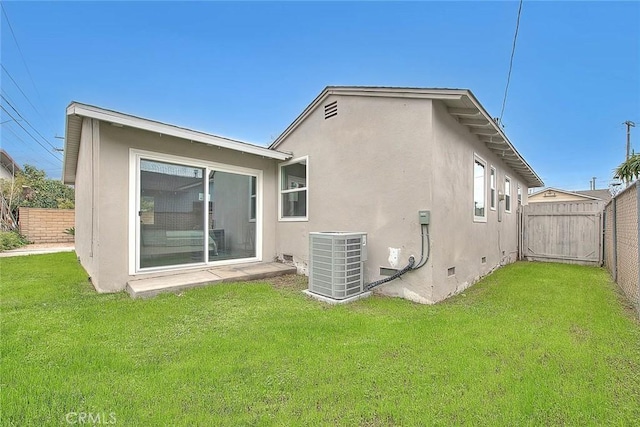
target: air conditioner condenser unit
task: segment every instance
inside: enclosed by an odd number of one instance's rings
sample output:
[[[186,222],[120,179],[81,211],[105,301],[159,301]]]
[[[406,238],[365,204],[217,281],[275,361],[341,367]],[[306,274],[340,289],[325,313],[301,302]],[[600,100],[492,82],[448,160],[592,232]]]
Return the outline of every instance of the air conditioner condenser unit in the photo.
[[[336,300],[346,299],[364,293],[364,277],[363,264],[367,257],[367,234],[360,232],[311,232],[310,237],[309,292],[318,295]]]

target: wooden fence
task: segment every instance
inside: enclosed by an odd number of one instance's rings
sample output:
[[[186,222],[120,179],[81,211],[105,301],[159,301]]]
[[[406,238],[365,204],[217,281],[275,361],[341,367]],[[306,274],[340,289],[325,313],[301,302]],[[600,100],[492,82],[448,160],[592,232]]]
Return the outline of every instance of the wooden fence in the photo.
[[[601,265],[603,250],[602,245],[603,215],[604,201],[582,201],[580,202],[565,202],[533,203],[523,206],[519,209],[519,249],[520,259],[590,265]]]

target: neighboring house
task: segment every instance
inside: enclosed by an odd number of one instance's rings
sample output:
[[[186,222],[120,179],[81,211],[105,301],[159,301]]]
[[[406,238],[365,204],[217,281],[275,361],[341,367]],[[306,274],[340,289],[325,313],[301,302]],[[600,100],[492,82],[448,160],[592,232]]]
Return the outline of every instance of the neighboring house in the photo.
[[[530,194],[528,198],[529,203],[554,202],[575,202],[601,200],[606,203],[611,199],[611,195],[608,189],[576,191],[568,191],[549,187],[537,192]]]
[[[10,207],[11,201],[11,197],[3,192],[0,195],[0,230],[13,230],[17,228],[17,221]],[[22,171],[19,166],[4,149],[0,149],[0,179],[4,179],[10,181],[11,187],[13,187],[15,183],[13,181],[17,172]]]
[[[327,87],[269,148],[265,148],[78,103],[68,106],[65,148],[64,182],[76,185],[76,252],[98,291],[122,291],[129,279],[222,265],[279,259],[294,262],[300,272],[307,272],[310,231],[354,231],[367,233],[368,258],[364,273],[365,283],[382,278],[383,269],[401,269],[412,254],[418,260],[423,242],[417,211],[430,210],[429,259],[425,266],[378,288],[381,292],[425,303],[437,302],[469,286],[486,273],[517,258],[517,207],[527,201],[528,188],[543,186],[542,181],[511,144],[504,133],[469,90],[356,87]]]
[[[5,179],[12,180],[17,172],[21,171],[20,167],[4,149],[0,149],[0,179]]]

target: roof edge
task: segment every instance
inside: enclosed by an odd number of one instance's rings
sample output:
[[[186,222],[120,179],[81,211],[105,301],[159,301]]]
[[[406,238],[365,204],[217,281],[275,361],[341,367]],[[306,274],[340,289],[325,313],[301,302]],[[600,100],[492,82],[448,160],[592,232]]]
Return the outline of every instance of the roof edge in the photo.
[[[574,196],[581,197],[594,200],[603,200],[603,199],[592,196],[587,195],[574,192],[566,190],[559,189],[554,187],[546,187],[541,190],[530,194],[530,195],[527,196],[530,197],[538,195],[543,193],[547,191],[553,191],[562,193]]]
[[[531,188],[545,186],[543,181],[510,141],[502,129],[489,114],[469,89],[429,88],[389,87],[355,86],[326,86],[321,92],[303,111],[278,137],[268,148],[275,149],[317,108],[326,97],[333,94],[348,96],[376,96],[399,97],[433,99],[440,100],[468,98],[491,125],[494,129],[506,143],[508,148],[531,174],[529,179],[522,176]]]
[[[425,88],[391,87],[356,86],[326,86],[321,92],[302,112],[276,139],[268,148],[274,149],[310,115],[327,96],[334,94],[346,96],[386,96],[414,98],[441,99],[458,99],[466,94],[469,91],[465,89],[431,89]]]
[[[70,156],[77,158],[80,141],[76,140],[72,141],[68,140],[69,121],[74,117],[86,117],[125,127],[133,128],[175,137],[240,152],[269,158],[277,160],[287,160],[291,158],[291,154],[245,142],[165,123],[91,105],[73,101],[68,106],[66,110],[65,133],[65,148],[63,162],[63,182],[70,184],[75,183],[75,170],[78,166],[68,164]],[[67,155],[70,148],[74,151],[72,156]]]

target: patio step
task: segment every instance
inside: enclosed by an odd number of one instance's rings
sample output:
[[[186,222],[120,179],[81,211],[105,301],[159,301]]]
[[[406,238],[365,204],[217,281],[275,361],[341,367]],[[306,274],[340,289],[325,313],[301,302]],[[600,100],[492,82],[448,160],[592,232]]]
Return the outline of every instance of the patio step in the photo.
[[[196,271],[180,272],[181,273],[171,272],[164,275],[131,280],[127,282],[126,290],[132,298],[148,298],[163,293],[171,292],[175,293],[189,289],[219,283],[255,280],[296,273],[296,268],[282,263],[271,262],[269,263],[255,263],[216,267]]]

